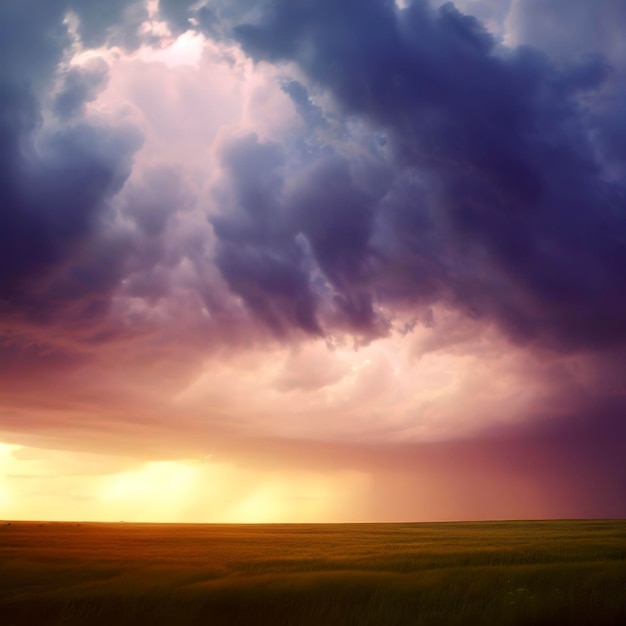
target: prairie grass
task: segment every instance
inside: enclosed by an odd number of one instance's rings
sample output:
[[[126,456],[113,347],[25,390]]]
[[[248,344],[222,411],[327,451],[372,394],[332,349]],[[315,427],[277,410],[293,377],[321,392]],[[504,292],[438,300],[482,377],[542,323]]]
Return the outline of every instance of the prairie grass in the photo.
[[[0,626],[75,625],[285,625],[335,626],[366,625],[403,626],[450,625],[623,626],[626,622],[626,521],[566,521],[415,524],[278,525],[186,525],[33,523],[19,522],[0,526]]]

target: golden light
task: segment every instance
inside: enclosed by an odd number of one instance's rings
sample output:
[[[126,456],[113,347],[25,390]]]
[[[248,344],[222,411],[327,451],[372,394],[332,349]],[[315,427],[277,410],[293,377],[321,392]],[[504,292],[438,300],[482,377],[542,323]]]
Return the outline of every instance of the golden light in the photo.
[[[198,471],[192,464],[176,461],[148,462],[138,470],[112,475],[104,479],[99,499],[117,513],[116,517],[123,516],[126,521],[143,521],[172,522],[183,521],[185,514],[185,508],[197,482]]]
[[[5,516],[8,512],[14,501],[14,495],[10,485],[8,476],[15,461],[13,453],[21,448],[21,446],[7,444],[0,442],[0,515]]]

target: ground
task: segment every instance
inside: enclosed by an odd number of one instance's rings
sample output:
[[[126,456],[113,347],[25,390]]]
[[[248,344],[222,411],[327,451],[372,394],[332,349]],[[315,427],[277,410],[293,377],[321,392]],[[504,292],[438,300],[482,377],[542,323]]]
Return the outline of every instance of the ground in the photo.
[[[354,625],[410,626],[433,625],[566,625],[621,626],[626,623],[626,521],[567,521],[412,524],[280,525],[167,525],[5,522],[0,525],[0,622],[3,626],[74,625],[267,625],[349,626]]]

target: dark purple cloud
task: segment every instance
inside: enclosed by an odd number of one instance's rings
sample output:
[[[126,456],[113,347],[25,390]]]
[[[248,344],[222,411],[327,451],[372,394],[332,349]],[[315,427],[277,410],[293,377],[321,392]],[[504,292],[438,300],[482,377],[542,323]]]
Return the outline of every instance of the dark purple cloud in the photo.
[[[2,362],[15,365],[28,360],[33,364],[74,361],[66,347],[49,345],[32,329],[61,321],[80,337],[97,335],[99,322],[109,309],[111,294],[122,277],[123,261],[129,250],[128,238],[111,230],[111,201],[123,186],[132,169],[133,154],[141,144],[141,136],[135,129],[83,118],[84,104],[95,97],[107,78],[106,64],[94,61],[83,68],[65,69],[64,62],[72,38],[65,18],[72,9],[77,12],[85,29],[92,19],[100,23],[102,38],[117,18],[113,11],[110,22],[91,13],[95,6],[55,1],[44,3],[4,3],[0,9],[0,239],[0,319],[2,323]],[[46,120],[45,111],[51,100],[59,120]],[[129,4],[117,3],[120,13]]]
[[[420,0],[400,11],[392,1],[284,2],[276,0],[253,12],[246,3],[207,5],[211,24],[232,22],[238,13],[252,20],[233,28],[234,36],[254,59],[297,64],[308,82],[285,80],[282,85],[304,122],[304,133],[283,145],[250,137],[233,139],[222,151],[228,197],[211,221],[218,240],[215,263],[230,288],[262,322],[284,337],[290,326],[313,334],[351,331],[368,337],[387,332],[396,308],[424,318],[428,307],[440,301],[475,317],[496,321],[512,339],[567,350],[603,347],[625,339],[626,226],[623,169],[623,102],[615,85],[620,75],[602,49],[586,41],[580,58],[553,59],[534,47],[503,48],[479,21],[446,4],[437,9]],[[112,265],[102,250],[95,260],[75,256],[104,231],[108,203],[127,179],[136,139],[121,132],[116,136],[80,120],[86,102],[94,98],[106,79],[105,67],[74,68],[57,77],[56,70],[71,39],[62,17],[71,9],[79,15],[79,33],[86,45],[118,42],[121,33],[135,33],[143,14],[135,3],[58,2],[47,3],[45,12],[27,12],[8,7],[3,22],[17,25],[3,40],[3,56],[15,59],[2,87],[3,153],[3,288],[14,304],[36,284],[42,305],[51,280],[63,273],[63,294],[74,294],[67,268],[78,283],[108,295],[133,265],[122,266],[119,241]],[[162,190],[158,201],[136,198],[128,209],[145,241],[164,236],[169,214],[178,211],[175,199]],[[39,131],[42,89],[60,79],[54,107],[61,118],[69,120],[39,153],[25,149]],[[181,30],[199,11],[189,3],[161,2],[161,15]],[[134,238],[134,255],[151,246],[153,265],[160,264],[158,249]],[[318,106],[311,91],[334,98],[335,110]],[[35,55],[13,31],[32,31]],[[39,79],[29,87],[20,80],[21,71]],[[366,158],[354,154],[354,143]],[[580,7],[569,17],[576,22]],[[102,260],[108,269],[95,269]]]
[[[517,341],[536,341],[563,349],[608,345],[625,340],[626,301],[622,287],[626,282],[626,200],[624,180],[608,180],[596,144],[590,138],[599,126],[584,100],[611,80],[611,69],[601,56],[583,57],[556,65],[540,51],[528,47],[500,48],[479,22],[447,4],[436,10],[420,0],[401,12],[393,2],[270,2],[257,22],[236,27],[234,33],[247,52],[259,60],[296,62],[314,84],[332,94],[345,116],[357,116],[389,136],[389,156],[399,177],[413,171],[421,189],[397,208],[391,224],[380,203],[377,221],[363,213],[336,241],[329,237],[313,251],[327,275],[341,275],[348,285],[374,257],[380,264],[380,282],[385,282],[389,268],[394,270],[389,284],[402,280],[404,300],[423,295],[423,284],[440,284],[432,299],[446,297],[471,314],[495,319]],[[337,213],[351,204],[344,199],[315,201],[321,185],[310,186],[309,219],[317,222],[311,233],[337,228]],[[387,250],[370,249],[377,235],[373,225],[383,222],[392,233]],[[405,258],[406,276],[398,277],[399,258]],[[411,262],[427,248],[428,262]],[[435,229],[438,243],[428,247]],[[611,136],[605,120],[601,133]],[[612,145],[613,159],[620,150]]]
[[[108,80],[105,64],[66,66],[74,36],[65,18],[69,10],[78,16],[77,33],[85,46],[118,45],[130,49],[142,42],[138,27],[146,15],[141,2],[54,0],[5,4],[0,7],[0,310],[3,327],[0,355],[27,371],[29,362],[52,368],[77,361],[106,344],[151,336],[142,349],[168,360],[168,342],[193,343],[197,352],[210,351],[215,343],[271,337],[285,343],[303,336],[333,338],[338,335],[371,339],[388,333],[398,315],[433,325],[432,306],[442,305],[489,324],[494,321],[512,341],[558,352],[615,350],[614,368],[620,369],[626,333],[626,99],[616,40],[600,34],[615,27],[600,10],[590,17],[595,33],[589,32],[582,2],[568,16],[573,49],[548,30],[564,4],[555,0],[540,5],[548,21],[532,33],[527,19],[537,2],[518,3],[518,38],[532,46],[505,47],[476,20],[447,4],[438,8],[417,0],[401,11],[391,0],[275,0],[264,3],[217,2],[198,8],[195,3],[161,0],[160,10],[175,34],[193,26],[222,42],[227,32],[254,59],[281,65],[280,85],[302,122],[279,137],[225,132],[215,148],[219,182],[203,197],[172,164],[151,165],[130,179],[141,137],[135,129],[88,117],[87,108]],[[587,439],[594,450],[613,448],[609,437],[595,439],[583,429],[570,444],[572,450]],[[203,204],[197,230],[180,217],[195,203]],[[113,306],[120,295],[137,308],[114,320]],[[608,1],[601,6],[619,22],[624,18],[619,5]],[[605,427],[619,433],[616,399]],[[599,393],[598,407],[624,390]],[[197,312],[192,324],[178,313]],[[248,335],[231,329],[238,324],[248,326]],[[39,330],[54,326],[48,337]]]
[[[21,307],[51,313],[57,298],[78,297],[81,292],[98,292],[108,280],[105,276],[113,269],[105,254],[100,256],[95,249],[87,251],[80,249],[88,242],[98,248],[98,225],[109,199],[117,193],[130,172],[131,157],[138,144],[136,135],[115,134],[105,129],[78,124],[53,135],[35,147],[32,136],[36,126],[36,105],[29,94],[10,93],[7,88],[3,95],[2,112],[7,123],[0,131],[3,136],[1,160],[3,165],[0,175],[0,195],[3,208],[0,220],[0,294],[3,300],[3,308],[11,311]],[[86,263],[81,267],[71,267],[73,261],[81,256]]]
[[[253,318],[283,340],[293,331],[317,336],[347,333],[371,338],[388,332],[397,311],[429,321],[429,307],[440,302],[475,318],[495,321],[512,339],[562,350],[594,349],[624,342],[626,263],[623,98],[612,48],[600,46],[603,12],[593,12],[594,36],[581,27],[581,58],[567,57],[543,44],[556,38],[536,33],[536,47],[503,48],[478,21],[447,4],[437,9],[420,0],[402,10],[383,0],[328,2],[269,2],[253,10],[249,3],[215,3],[199,9],[191,3],[161,2],[161,15],[181,31],[191,26],[190,17],[221,31],[239,15],[250,21],[233,28],[234,36],[254,59],[297,64],[302,76],[281,82],[303,122],[302,134],[276,142],[251,135],[231,138],[220,148],[224,179],[216,194],[217,211],[209,219],[218,242],[210,253],[198,242],[173,233],[178,212],[191,201],[180,176],[165,167],[124,196],[122,211],[133,228],[117,228],[112,202],[130,175],[138,134],[84,119],[85,106],[107,82],[106,66],[96,64],[59,70],[72,38],[63,17],[71,10],[79,16],[78,33],[86,46],[110,44],[138,45],[137,27],[145,15],[137,2],[55,2],[38,11],[3,6],[0,54],[8,60],[0,73],[0,191],[3,208],[0,235],[0,290],[4,317],[40,323],[59,318],[84,329],[93,324],[95,337],[122,283],[127,296],[155,302],[172,295],[171,269],[188,257],[196,268],[214,264],[232,294],[239,297]],[[43,127],[43,112],[50,89],[60,125],[52,132]],[[229,308],[199,282],[194,289],[214,313]],[[520,4],[518,30],[526,32],[526,15],[533,3]],[[568,18],[575,27],[583,10],[578,5]],[[552,1],[541,10],[554,13],[560,5]],[[33,44],[23,43],[28,30]]]

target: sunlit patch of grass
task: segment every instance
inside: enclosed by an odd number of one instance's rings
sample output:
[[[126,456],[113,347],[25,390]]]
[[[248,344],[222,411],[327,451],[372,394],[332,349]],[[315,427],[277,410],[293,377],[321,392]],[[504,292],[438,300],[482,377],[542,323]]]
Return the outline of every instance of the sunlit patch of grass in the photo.
[[[15,524],[0,528],[0,623],[14,626],[44,624],[63,626],[119,624],[304,625],[389,625],[484,624],[549,626],[559,624],[609,626],[626,624],[626,521],[598,522],[533,522],[446,524],[208,526],[197,525]]]

